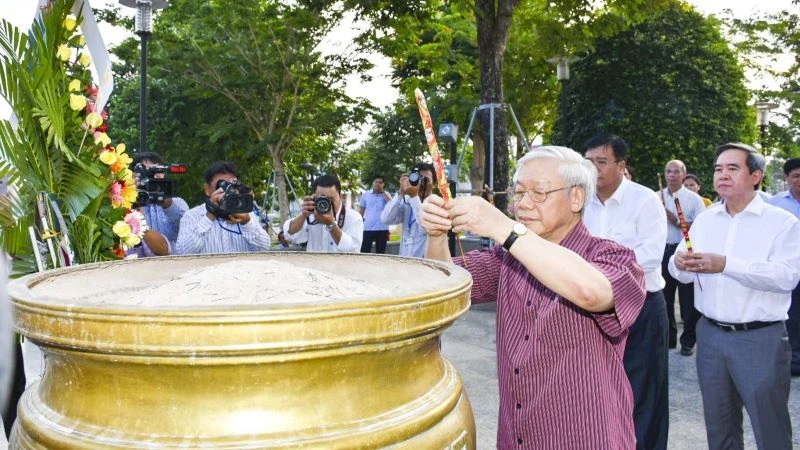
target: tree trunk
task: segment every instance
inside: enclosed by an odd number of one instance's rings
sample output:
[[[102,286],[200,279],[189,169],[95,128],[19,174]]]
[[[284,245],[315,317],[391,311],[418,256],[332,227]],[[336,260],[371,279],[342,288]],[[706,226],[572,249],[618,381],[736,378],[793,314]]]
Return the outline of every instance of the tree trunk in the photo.
[[[278,190],[279,205],[280,211],[280,223],[282,226],[284,222],[289,219],[289,205],[287,191],[286,179],[284,162],[278,150],[270,146],[270,152],[272,159],[274,170],[274,176],[275,184]]]
[[[481,100],[483,104],[495,103],[503,105],[504,100],[502,75],[505,49],[507,44],[513,12],[520,0],[476,0],[475,12],[476,16],[481,83]],[[507,192],[509,177],[509,154],[507,120],[503,108],[495,108],[493,150],[494,150],[493,161],[489,162],[493,168],[493,183],[488,182],[491,168],[488,164],[485,172],[487,184],[496,192]],[[486,109],[481,112],[481,119],[484,135],[488,141],[491,135],[489,131],[490,121],[490,110]],[[503,211],[507,210],[508,199],[506,195],[496,195],[494,199],[496,207]],[[489,153],[487,142],[485,153]]]
[[[472,140],[473,142],[473,154],[469,178],[470,176],[472,195],[481,195],[483,185],[486,178],[485,169],[485,160],[486,156],[485,141],[482,130],[476,130],[473,134]]]

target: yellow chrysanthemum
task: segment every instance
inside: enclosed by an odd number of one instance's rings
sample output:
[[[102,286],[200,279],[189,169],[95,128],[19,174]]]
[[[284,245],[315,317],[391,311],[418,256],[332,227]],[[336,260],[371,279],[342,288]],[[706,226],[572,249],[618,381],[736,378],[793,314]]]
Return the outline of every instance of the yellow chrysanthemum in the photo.
[[[86,116],[85,123],[90,129],[94,129],[102,125],[103,121],[102,117],[99,113],[95,112],[91,112]]]
[[[99,154],[99,158],[101,162],[109,166],[115,164],[117,161],[117,156],[116,152],[108,150],[104,150]]]
[[[118,237],[125,238],[131,234],[131,228],[128,224],[123,221],[118,221],[112,226],[112,230]]]
[[[65,18],[65,19],[63,23],[64,28],[69,32],[72,32],[75,28],[77,24],[76,19],[74,16],[70,15]]]
[[[138,235],[132,234],[123,239],[125,244],[129,247],[133,247],[137,245],[141,242],[141,240]]]
[[[76,42],[77,46],[81,47],[85,46],[86,42],[86,40],[84,36],[83,35],[79,35],[76,40]]]
[[[94,135],[94,140],[95,144],[100,144],[104,146],[109,145],[110,145],[111,141],[107,134],[102,132],[95,132]]]
[[[86,106],[87,102],[86,98],[82,95],[78,94],[70,94],[69,104],[71,109],[74,111],[79,111],[83,110]]]
[[[77,79],[73,79],[69,84],[68,87],[68,91],[71,92],[80,92],[81,90],[81,81]]]
[[[86,53],[81,53],[78,60],[81,65],[88,68],[92,61],[90,56]]]
[[[65,44],[62,44],[57,48],[56,57],[62,61],[67,61],[70,59],[71,55],[71,51],[69,47]]]

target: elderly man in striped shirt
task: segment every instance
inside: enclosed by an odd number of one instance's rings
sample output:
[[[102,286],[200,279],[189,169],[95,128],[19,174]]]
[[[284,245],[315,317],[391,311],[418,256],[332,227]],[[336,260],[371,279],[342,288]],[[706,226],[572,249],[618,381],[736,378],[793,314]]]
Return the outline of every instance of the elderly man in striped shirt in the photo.
[[[586,201],[593,196],[596,184],[596,169],[573,150],[563,147],[547,146],[535,149],[520,159],[514,179],[515,222],[480,197],[459,197],[445,204],[439,196],[429,196],[424,205],[421,221],[429,236],[426,257],[450,262],[446,231],[452,228],[454,232],[468,231],[504,243],[487,250],[470,252],[452,262],[469,270],[473,277],[472,298],[474,302],[497,301],[497,359],[500,401],[497,447],[504,449],[631,449],[635,447],[632,391],[623,367],[623,356],[629,327],[633,324],[644,304],[645,292],[643,270],[637,265],[633,251],[609,240],[592,237],[582,222],[582,212]]]

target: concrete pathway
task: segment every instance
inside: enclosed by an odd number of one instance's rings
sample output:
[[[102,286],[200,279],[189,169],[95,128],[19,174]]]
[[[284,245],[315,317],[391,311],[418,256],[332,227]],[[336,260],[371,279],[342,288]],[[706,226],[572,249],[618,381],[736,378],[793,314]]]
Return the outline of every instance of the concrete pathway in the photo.
[[[473,306],[470,311],[446,331],[442,339],[444,354],[457,368],[461,374],[473,407],[476,423],[479,450],[495,448],[497,423],[498,389],[496,376],[495,335],[496,312],[494,303]],[[669,449],[680,450],[701,450],[707,447],[701,400],[695,365],[695,357],[683,357],[678,350],[670,350],[670,420]],[[792,418],[794,448],[800,448],[800,377],[792,378],[789,407]],[[756,449],[752,430],[745,414],[745,449]]]

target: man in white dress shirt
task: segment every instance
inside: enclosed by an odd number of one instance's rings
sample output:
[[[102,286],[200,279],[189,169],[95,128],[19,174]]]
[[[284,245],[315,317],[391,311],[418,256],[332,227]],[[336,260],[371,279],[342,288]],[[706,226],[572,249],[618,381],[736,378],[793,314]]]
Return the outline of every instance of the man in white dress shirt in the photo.
[[[313,185],[314,195],[304,197],[301,213],[293,219],[288,220],[284,223],[283,230],[287,240],[297,244],[307,243],[306,251],[313,252],[345,252],[356,253],[360,251],[363,237],[364,222],[362,216],[355,210],[344,205],[341,195],[341,183],[336,175],[326,174],[316,178]]]
[[[665,280],[664,294],[669,322],[669,348],[675,348],[677,344],[677,324],[674,313],[675,307],[675,294],[677,289],[679,300],[679,307],[683,325],[683,331],[680,337],[681,354],[685,356],[691,356],[696,340],[695,329],[699,314],[694,306],[693,287],[692,283],[682,283],[671,276],[668,269],[669,259],[674,253],[677,246],[683,237],[675,203],[675,198],[679,200],[688,228],[696,218],[706,207],[701,197],[683,186],[683,181],[687,173],[685,165],[681,160],[672,160],[666,164],[664,172],[667,186],[658,194],[666,210],[667,231],[666,244],[662,260],[662,275]]]
[[[669,265],[670,272],[682,282],[690,282],[697,276],[702,284],[702,291],[695,282],[695,305],[704,317],[697,325],[697,368],[710,449],[743,449],[743,404],[750,418],[758,448],[762,450],[788,450],[792,448],[791,423],[788,408],[791,351],[785,325],[792,290],[800,280],[800,221],[788,212],[764,202],[754,189],[762,179],[765,161],[752,146],[738,143],[720,146],[716,152],[714,186],[723,201],[710,207],[696,219],[690,233],[694,253],[687,252],[685,241],[680,244]]]
[[[638,449],[666,450],[669,419],[668,384],[668,318],[662,290],[665,283],[661,273],[661,263],[667,235],[666,214],[657,195],[649,188],[628,180],[624,175],[628,148],[624,140],[616,135],[600,134],[584,143],[585,157],[593,163],[598,172],[596,196],[587,200],[583,220],[585,225],[594,236],[610,239],[633,250],[637,261],[644,271],[647,296],[641,312],[629,331],[623,362],[634,396],[633,416]]]

